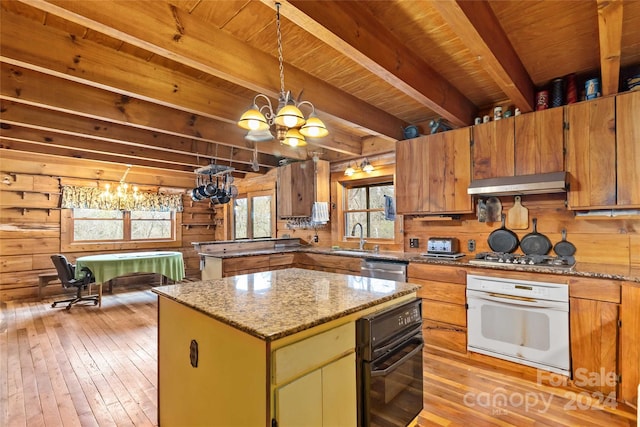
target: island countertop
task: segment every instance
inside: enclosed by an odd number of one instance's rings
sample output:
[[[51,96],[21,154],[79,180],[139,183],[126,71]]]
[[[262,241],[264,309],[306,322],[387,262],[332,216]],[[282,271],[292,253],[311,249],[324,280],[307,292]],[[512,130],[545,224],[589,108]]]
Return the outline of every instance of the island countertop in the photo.
[[[386,280],[302,269],[292,268],[197,282],[183,283],[152,288],[156,294],[173,300],[258,338],[268,341],[275,340],[415,292],[419,289],[417,285]]]

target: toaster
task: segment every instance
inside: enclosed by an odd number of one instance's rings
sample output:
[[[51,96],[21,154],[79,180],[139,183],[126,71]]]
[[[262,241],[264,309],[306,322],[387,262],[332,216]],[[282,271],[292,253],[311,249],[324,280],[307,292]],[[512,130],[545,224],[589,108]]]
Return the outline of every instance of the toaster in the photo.
[[[447,237],[429,237],[427,244],[427,253],[436,254],[455,254],[459,252],[459,242],[457,238]]]

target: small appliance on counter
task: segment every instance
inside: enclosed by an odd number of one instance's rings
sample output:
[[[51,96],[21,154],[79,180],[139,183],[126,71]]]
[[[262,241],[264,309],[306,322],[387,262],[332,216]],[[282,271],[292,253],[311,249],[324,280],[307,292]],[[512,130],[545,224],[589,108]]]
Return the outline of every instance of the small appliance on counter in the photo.
[[[428,258],[441,259],[459,259],[465,255],[459,252],[459,241],[457,238],[447,237],[429,237],[427,244],[427,252],[420,255]]]
[[[457,254],[459,250],[459,242],[457,238],[447,237],[429,237],[427,244],[427,254],[446,254],[450,255]]]

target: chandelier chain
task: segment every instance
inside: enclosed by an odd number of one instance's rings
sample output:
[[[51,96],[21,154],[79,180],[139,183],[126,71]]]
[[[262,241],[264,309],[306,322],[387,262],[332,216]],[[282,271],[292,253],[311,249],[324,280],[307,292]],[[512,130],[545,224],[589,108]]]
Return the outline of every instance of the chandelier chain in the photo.
[[[285,92],[284,75],[283,55],[282,46],[282,38],[280,22],[280,3],[276,3],[276,17],[277,33],[278,55],[279,63],[280,83],[281,89],[280,96],[284,97]]]

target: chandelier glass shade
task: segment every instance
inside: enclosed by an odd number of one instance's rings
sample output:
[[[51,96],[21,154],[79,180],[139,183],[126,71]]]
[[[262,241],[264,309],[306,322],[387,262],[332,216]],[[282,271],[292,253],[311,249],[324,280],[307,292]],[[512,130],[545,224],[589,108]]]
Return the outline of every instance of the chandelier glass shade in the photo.
[[[276,3],[276,14],[278,53],[280,76],[280,90],[277,109],[273,108],[270,98],[263,94],[257,94],[254,98],[252,106],[244,112],[237,123],[239,127],[248,131],[245,139],[256,142],[265,141],[276,138],[283,144],[295,147],[301,147],[307,145],[306,138],[320,138],[328,135],[328,131],[325,125],[316,115],[314,105],[308,101],[295,102],[290,91],[285,91],[281,33],[280,24],[280,3]],[[310,107],[311,113],[307,119],[301,110],[303,106]]]

